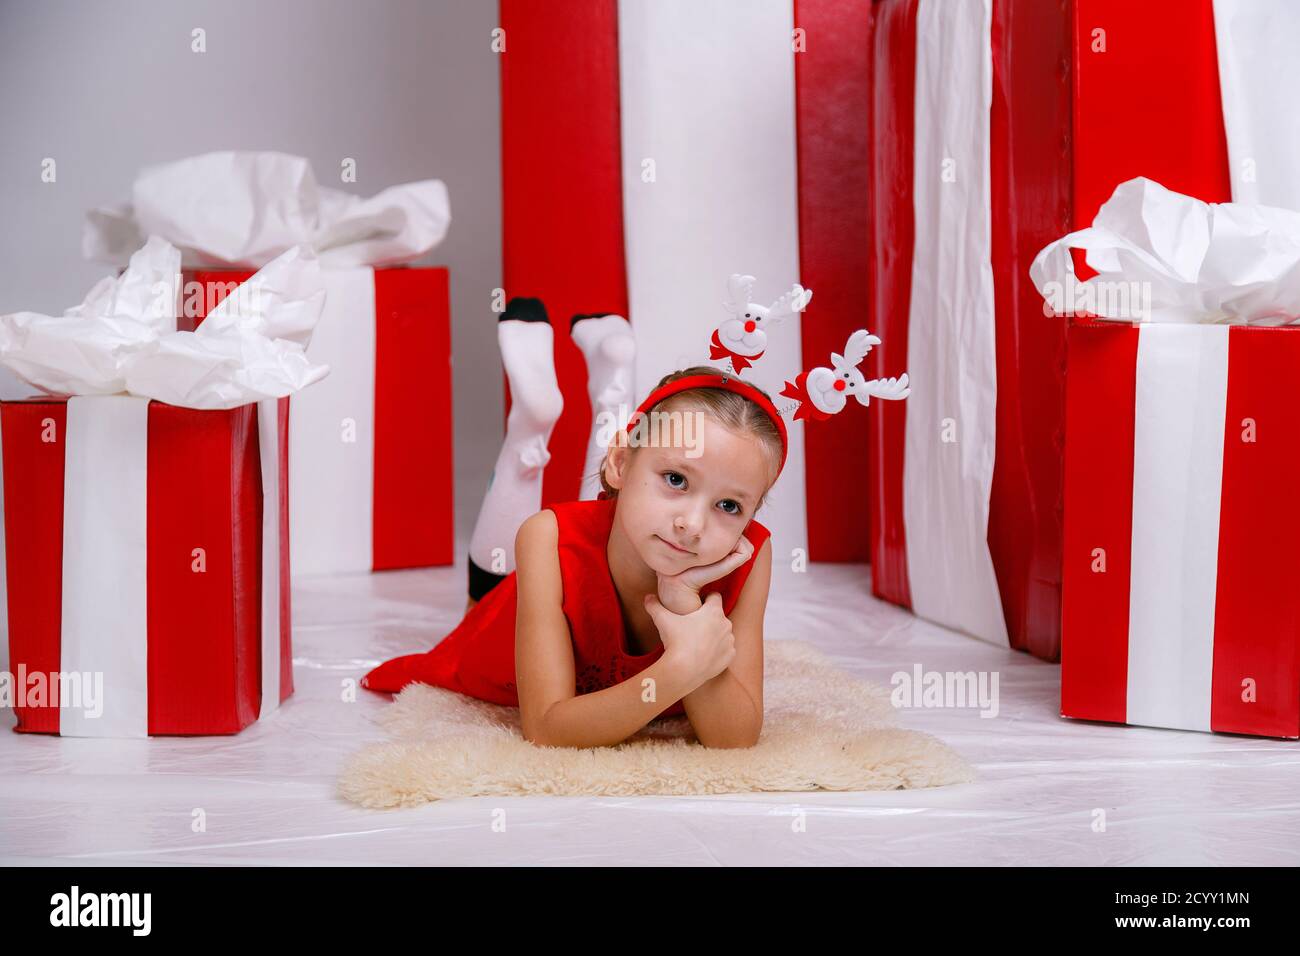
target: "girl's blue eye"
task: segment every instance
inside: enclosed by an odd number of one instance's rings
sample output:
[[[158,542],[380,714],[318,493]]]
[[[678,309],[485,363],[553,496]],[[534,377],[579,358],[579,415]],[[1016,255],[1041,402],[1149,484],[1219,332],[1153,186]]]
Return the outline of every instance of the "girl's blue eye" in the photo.
[[[676,490],[682,490],[685,486],[685,478],[681,473],[673,471],[666,471],[662,473],[670,487]],[[736,510],[723,509],[725,514],[732,515],[739,515],[743,513],[743,508],[737,502],[732,499],[724,499],[720,504],[733,505]],[[673,477],[682,479],[683,484],[674,484]]]

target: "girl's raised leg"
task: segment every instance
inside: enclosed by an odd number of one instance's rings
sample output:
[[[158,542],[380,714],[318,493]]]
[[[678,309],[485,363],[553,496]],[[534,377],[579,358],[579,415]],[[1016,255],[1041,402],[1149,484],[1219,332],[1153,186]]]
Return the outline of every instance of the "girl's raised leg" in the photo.
[[[571,320],[571,337],[585,357],[588,373],[588,391],[592,406],[592,424],[583,472],[579,500],[594,500],[600,491],[599,468],[614,430],[624,425],[632,410],[634,363],[636,347],[630,324],[624,316],[608,313],[574,315]]]
[[[515,568],[514,541],[520,524],[541,508],[542,474],[550,455],[546,446],[563,408],[563,399],[555,374],[553,332],[543,304],[539,299],[512,297],[498,321],[498,339],[512,399],[503,444],[489,481],[470,541],[467,611]]]

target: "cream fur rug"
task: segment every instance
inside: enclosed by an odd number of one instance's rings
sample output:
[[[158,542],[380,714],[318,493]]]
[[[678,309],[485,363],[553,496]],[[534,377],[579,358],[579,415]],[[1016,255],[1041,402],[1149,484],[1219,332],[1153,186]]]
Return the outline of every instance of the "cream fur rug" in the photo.
[[[371,745],[350,757],[338,782],[343,797],[370,808],[410,807],[445,798],[490,795],[587,795],[710,794],[753,791],[874,790],[933,787],[975,780],[974,768],[946,745],[924,733],[898,728],[888,689],[859,680],[838,669],[810,643],[793,640],[765,641],[765,720],[758,745],[742,749],[710,749],[698,744],[686,717],[659,718],[620,746],[583,749],[535,746],[521,737],[518,709],[479,701],[449,690],[421,684],[408,685],[377,719],[395,740]]]

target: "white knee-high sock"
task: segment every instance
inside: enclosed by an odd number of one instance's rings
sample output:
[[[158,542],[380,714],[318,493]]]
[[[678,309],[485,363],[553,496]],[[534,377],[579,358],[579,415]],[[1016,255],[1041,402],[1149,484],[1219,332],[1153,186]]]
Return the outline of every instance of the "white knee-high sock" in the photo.
[[[620,411],[631,415],[633,396],[633,375],[636,346],[630,323],[619,314],[574,316],[571,325],[571,337],[585,356],[588,372],[588,392],[592,406],[592,424],[583,472],[580,500],[594,500],[600,491],[599,468],[607,449],[608,440],[613,430],[625,424],[620,418]]]
[[[469,557],[482,570],[503,575],[515,570],[514,539],[523,520],[540,510],[543,470],[550,457],[546,446],[563,408],[563,398],[555,375],[553,331],[539,300],[512,299],[498,324],[498,339],[512,397],[503,444],[488,484],[470,542]]]

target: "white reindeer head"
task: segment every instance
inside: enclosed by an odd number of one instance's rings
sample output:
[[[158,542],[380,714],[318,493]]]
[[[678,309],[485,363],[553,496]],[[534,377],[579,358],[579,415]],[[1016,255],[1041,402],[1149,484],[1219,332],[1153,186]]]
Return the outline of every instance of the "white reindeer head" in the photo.
[[[831,353],[831,368],[819,366],[809,371],[806,377],[805,387],[813,405],[824,413],[833,414],[843,410],[850,394],[862,405],[868,405],[871,395],[882,399],[897,400],[906,398],[910,391],[907,373],[895,378],[866,381],[858,366],[873,347],[882,341],[863,328],[850,335],[843,354]]]
[[[796,283],[792,289],[769,306],[763,306],[751,301],[755,277],[747,275],[733,274],[728,279],[728,300],[723,305],[733,316],[717,328],[719,339],[730,351],[743,356],[755,356],[765,351],[768,345],[766,331],[786,319],[803,311],[811,299],[813,293]]]

